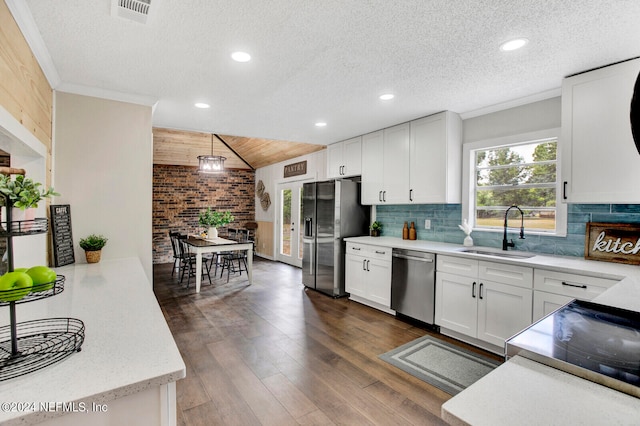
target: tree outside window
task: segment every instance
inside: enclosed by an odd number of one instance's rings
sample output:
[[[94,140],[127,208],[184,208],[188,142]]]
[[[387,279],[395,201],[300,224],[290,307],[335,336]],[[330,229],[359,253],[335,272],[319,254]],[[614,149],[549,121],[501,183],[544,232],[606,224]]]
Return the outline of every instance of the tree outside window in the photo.
[[[542,232],[555,232],[556,228],[557,149],[557,139],[544,140],[484,149],[475,151],[475,228],[497,228],[503,226],[504,212],[509,206],[517,205],[525,212],[525,228]]]

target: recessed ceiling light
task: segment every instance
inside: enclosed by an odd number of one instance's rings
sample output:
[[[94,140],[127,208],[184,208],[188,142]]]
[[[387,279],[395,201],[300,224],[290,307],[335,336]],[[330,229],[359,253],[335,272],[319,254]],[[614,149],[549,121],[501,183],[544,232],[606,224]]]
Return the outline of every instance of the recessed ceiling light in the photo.
[[[393,94],[387,93],[389,94],[384,94],[379,96],[379,99],[384,101],[393,99],[396,96]]]
[[[247,62],[251,60],[251,55],[245,52],[237,51],[238,52],[233,52],[231,55],[232,59],[238,62]]]
[[[206,103],[204,103],[199,102],[194,104],[194,106],[198,108],[205,109],[210,108],[210,105]]]
[[[500,48],[503,51],[511,51],[519,49],[526,45],[528,43],[528,39],[524,38],[517,38],[519,39],[514,39],[506,42],[501,45]]]
[[[315,125],[317,127],[324,127],[328,124],[325,122],[316,122]]]

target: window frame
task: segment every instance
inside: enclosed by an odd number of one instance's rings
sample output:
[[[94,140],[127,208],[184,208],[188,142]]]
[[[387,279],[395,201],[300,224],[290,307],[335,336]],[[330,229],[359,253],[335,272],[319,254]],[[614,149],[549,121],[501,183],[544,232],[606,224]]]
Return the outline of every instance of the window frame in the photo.
[[[526,233],[533,235],[539,235],[559,237],[565,237],[567,233],[567,206],[562,197],[561,151],[560,128],[552,128],[539,131],[510,135],[502,137],[469,142],[463,144],[462,170],[463,174],[462,187],[462,220],[466,219],[474,231],[499,233],[503,230],[483,228],[477,228],[475,221],[475,197],[476,193],[475,176],[475,151],[518,145],[551,139],[557,139],[556,176],[556,232],[546,232],[530,230]]]

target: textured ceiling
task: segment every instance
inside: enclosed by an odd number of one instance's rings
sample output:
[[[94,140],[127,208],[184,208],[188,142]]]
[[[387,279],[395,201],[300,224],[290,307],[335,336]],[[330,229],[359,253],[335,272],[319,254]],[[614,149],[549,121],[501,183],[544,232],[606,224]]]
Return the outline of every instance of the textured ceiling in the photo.
[[[327,144],[443,110],[465,113],[509,101],[559,89],[564,76],[640,55],[640,0],[539,0],[527,2],[519,0],[470,1],[430,0],[307,1],[293,2],[288,0],[188,1],[151,0],[152,14],[148,25],[136,23],[110,16],[110,0],[25,0],[61,80],[58,89],[83,86],[158,99],[153,118],[153,126],[258,138]],[[497,46],[514,37],[527,37],[531,42],[521,50],[503,54]],[[247,63],[232,62],[229,54],[236,50],[248,51],[254,59]],[[198,101],[211,103],[212,109],[196,110],[192,104]],[[385,104],[377,96],[388,91],[397,95]],[[329,123],[324,129],[313,126],[317,120]]]

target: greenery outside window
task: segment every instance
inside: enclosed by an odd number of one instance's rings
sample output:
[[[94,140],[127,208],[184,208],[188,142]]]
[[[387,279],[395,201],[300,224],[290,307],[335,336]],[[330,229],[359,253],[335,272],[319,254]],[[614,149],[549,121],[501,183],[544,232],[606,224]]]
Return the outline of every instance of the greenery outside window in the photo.
[[[559,198],[560,186],[558,138],[550,132],[542,132],[552,136],[540,138],[531,138],[540,134],[520,135],[498,140],[465,144],[466,177],[464,181],[470,187],[464,193],[469,194],[469,199],[463,201],[463,213],[476,230],[503,230],[504,213],[511,205],[518,205],[524,213],[524,225],[527,233],[554,235],[566,235],[566,207]],[[517,220],[513,226],[520,225],[519,213],[515,208],[512,212]]]

